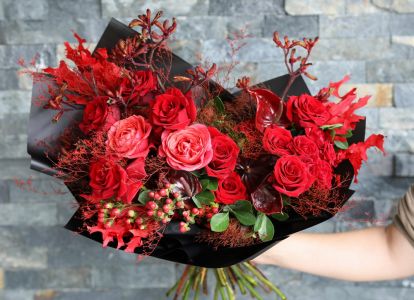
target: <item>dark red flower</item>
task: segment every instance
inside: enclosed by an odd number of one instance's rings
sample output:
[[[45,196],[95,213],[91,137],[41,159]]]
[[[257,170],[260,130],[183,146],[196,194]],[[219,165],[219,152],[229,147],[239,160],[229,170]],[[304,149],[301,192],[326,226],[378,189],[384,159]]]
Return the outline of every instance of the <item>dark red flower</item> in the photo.
[[[292,96],[288,98],[286,109],[287,109],[286,114],[287,118],[292,122],[299,125],[304,128],[313,127],[318,127],[326,124],[326,123],[330,118],[331,116],[324,104],[317,99],[307,94],[303,94],[299,96]]]
[[[170,88],[163,94],[156,96],[154,101],[151,104],[151,120],[154,125],[157,125],[169,130],[174,130],[183,129],[195,121],[197,112],[194,102],[189,93],[185,96],[178,88]]]
[[[299,155],[307,155],[313,157],[319,157],[319,149],[316,143],[311,139],[306,136],[302,135],[300,135],[295,137],[290,145],[291,148],[293,153],[295,153]]]
[[[263,148],[270,153],[276,155],[280,156],[292,154],[292,152],[289,146],[293,139],[290,131],[282,127],[275,126],[271,126],[266,128],[263,138]]]
[[[310,188],[315,179],[309,171],[309,166],[302,161],[300,157],[293,155],[282,156],[282,157],[278,159],[275,165],[273,173],[275,178],[274,188],[281,193],[291,197],[297,197]]]
[[[215,191],[216,202],[224,204],[233,204],[239,200],[247,200],[248,198],[246,191],[246,188],[243,183],[240,177],[236,172],[232,172],[229,176],[224,179],[220,179],[218,183],[218,188],[216,192]]]
[[[236,164],[239,152],[239,148],[235,142],[228,136],[222,133],[214,127],[208,127],[212,141],[213,157],[210,163],[206,167],[207,175],[219,178],[223,178],[227,177],[230,173],[234,171]]]
[[[140,70],[138,71],[132,71],[129,73],[129,77],[124,78],[123,82],[121,83],[120,90],[125,102],[128,106],[141,105],[147,105],[153,98],[152,92],[156,90],[158,86],[157,82],[157,78],[151,70]],[[146,97],[146,96],[151,93],[150,97]]]
[[[84,110],[83,115],[83,119],[79,126],[82,131],[86,134],[90,133],[92,131],[102,130],[106,131],[116,122],[120,119],[120,111],[118,105],[108,105],[108,97],[104,96],[100,96],[93,99],[93,101],[88,102]]]
[[[89,174],[90,180],[89,184],[93,190],[92,195],[96,200],[103,199],[107,199],[113,197],[120,198],[126,194],[127,190],[127,173],[122,167],[115,163],[110,160],[101,159],[91,164]]]

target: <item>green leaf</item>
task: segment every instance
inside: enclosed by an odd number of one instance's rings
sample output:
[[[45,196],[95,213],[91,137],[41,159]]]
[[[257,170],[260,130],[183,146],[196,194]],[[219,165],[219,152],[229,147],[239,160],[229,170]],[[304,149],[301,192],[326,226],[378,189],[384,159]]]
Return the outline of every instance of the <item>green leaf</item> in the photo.
[[[232,211],[232,212],[240,223],[243,225],[248,226],[254,225],[256,221],[256,219],[255,215],[250,212],[246,211]]]
[[[149,194],[150,190],[144,190],[139,193],[138,200],[139,202],[145,205],[149,200],[150,199]]]
[[[284,221],[288,219],[289,217],[290,216],[286,213],[281,212],[283,213],[273,214],[272,213],[271,217],[279,221]]]
[[[323,125],[319,127],[323,130],[330,129],[334,129],[342,127],[344,125],[341,123],[336,123],[338,124]]]
[[[202,185],[202,190],[206,190],[208,188],[210,181],[208,178],[203,178],[205,179],[201,179],[200,181],[201,187]]]
[[[203,191],[198,194],[192,197],[193,200],[197,207],[200,208],[202,207],[202,204],[207,205],[208,205],[215,200],[214,194],[210,191]]]
[[[232,211],[244,212],[248,212],[252,213],[253,211],[251,202],[246,200],[238,200],[235,204],[231,205],[230,204],[230,208],[232,209]]]
[[[219,96],[216,96],[214,99],[214,105],[218,113],[223,114],[225,113],[225,107],[223,102]]]
[[[334,143],[337,148],[345,150],[348,149],[349,146],[347,141],[343,142],[339,141],[335,140],[337,141],[334,141]]]
[[[342,137],[348,138],[352,137],[353,133],[352,130],[348,130],[346,134],[344,135],[338,135]]]
[[[226,213],[219,213],[214,215],[210,220],[211,230],[215,232],[222,232],[226,230],[228,228],[229,224],[229,214],[228,212]]]
[[[254,227],[254,231],[258,232],[259,236],[260,239],[264,242],[270,241],[273,239],[274,235],[274,227],[272,222],[269,217],[262,213],[261,212],[256,220]]]
[[[210,177],[209,179],[209,183],[207,187],[208,190],[212,191],[216,191],[218,188],[218,182],[217,178]]]

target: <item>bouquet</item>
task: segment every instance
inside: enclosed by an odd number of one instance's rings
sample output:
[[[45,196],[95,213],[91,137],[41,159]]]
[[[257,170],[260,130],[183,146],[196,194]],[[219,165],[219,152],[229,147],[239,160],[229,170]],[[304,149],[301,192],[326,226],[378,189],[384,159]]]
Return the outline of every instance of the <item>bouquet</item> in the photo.
[[[348,78],[322,89],[314,96],[309,93],[302,76],[317,79],[308,72],[310,54],[318,39],[291,40],[274,33],[275,48],[282,49],[288,74],[252,87],[248,76],[237,79],[238,92],[230,93],[215,81],[219,68],[215,64],[193,67],[170,51],[167,43],[177,26],[176,21],[161,20],[162,12],[153,15],[148,10],[127,26],[112,19],[92,54],[84,45],[85,40],[76,34],[77,47],[66,43],[66,56],[73,64],[61,61],[58,67],[49,67],[33,74],[34,82],[29,130],[28,147],[33,169],[61,178],[79,203],[79,208],[65,228],[108,246],[128,252],[157,257],[187,265],[180,279],[170,292],[175,292],[175,298],[187,299],[193,290],[197,298],[200,290],[207,292],[207,272],[213,272],[216,277],[215,297],[234,300],[236,289],[259,299],[258,286],[285,298],[281,291],[264,276],[250,260],[289,235],[322,222],[335,215],[354,192],[348,188],[366,158],[366,150],[372,146],[383,150],[383,136],[373,134],[365,140],[365,118],[356,114],[356,110],[366,105],[369,97],[357,99],[355,89],[341,96],[338,89]]]

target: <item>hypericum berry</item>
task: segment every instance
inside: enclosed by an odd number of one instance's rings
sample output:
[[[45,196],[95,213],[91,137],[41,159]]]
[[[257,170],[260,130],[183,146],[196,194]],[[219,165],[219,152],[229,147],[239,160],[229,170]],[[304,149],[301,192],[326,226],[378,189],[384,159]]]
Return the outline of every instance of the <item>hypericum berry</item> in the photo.
[[[129,210],[128,212],[128,216],[132,218],[134,218],[136,216],[136,212],[133,210]]]
[[[108,209],[112,209],[114,205],[112,204],[114,203],[106,203],[104,207]]]
[[[148,195],[150,198],[154,198],[155,194],[154,192],[149,192]]]
[[[148,216],[153,216],[154,215],[154,211],[151,210],[146,212]]]
[[[202,208],[200,209],[199,210],[198,215],[201,216],[203,216],[205,212],[206,211]]]
[[[171,185],[170,183],[166,183],[165,186],[166,189],[170,189]]]
[[[165,204],[163,207],[163,211],[166,213],[168,213],[171,209],[169,205]]]
[[[182,201],[177,201],[176,204],[177,207],[180,208],[184,208],[184,202]]]
[[[143,223],[143,219],[140,217],[135,220],[135,222],[139,225],[141,225]]]
[[[164,214],[160,209],[158,212],[157,210],[157,215],[158,217],[162,217]]]
[[[184,227],[180,227],[179,230],[182,234],[183,233],[187,232],[187,228]]]
[[[174,192],[176,193],[173,193],[173,197],[175,198],[179,198],[180,194],[178,192]]]
[[[127,225],[128,224],[131,224],[135,221],[133,219],[129,218],[127,219],[126,220]]]
[[[160,200],[161,199],[161,195],[159,193],[155,193],[154,198],[156,200]]]
[[[165,202],[166,204],[170,204],[173,203],[173,200],[169,198],[167,198]]]
[[[144,225],[140,225],[139,228],[141,230],[143,230],[147,227]]]
[[[186,223],[182,221],[179,223],[180,228],[181,227],[186,226]]]
[[[182,214],[185,218],[189,216],[189,215],[188,211],[184,211]]]
[[[198,215],[199,214],[199,210],[197,208],[193,208],[191,212],[193,213],[191,214]]]
[[[148,201],[146,205],[149,209],[154,210],[158,207],[156,203],[153,201]]]
[[[167,190],[165,189],[161,189],[159,192],[160,195],[164,197],[167,195]]]
[[[120,215],[122,211],[118,208],[112,210],[112,214],[115,216],[119,216]]]
[[[164,218],[163,220],[162,218],[162,223],[165,224],[169,222],[171,220],[168,218]]]
[[[213,214],[211,213],[207,213],[206,216],[209,220],[210,219],[213,217]]]
[[[218,207],[213,207],[212,209],[212,213],[215,214],[217,214],[219,210]]]

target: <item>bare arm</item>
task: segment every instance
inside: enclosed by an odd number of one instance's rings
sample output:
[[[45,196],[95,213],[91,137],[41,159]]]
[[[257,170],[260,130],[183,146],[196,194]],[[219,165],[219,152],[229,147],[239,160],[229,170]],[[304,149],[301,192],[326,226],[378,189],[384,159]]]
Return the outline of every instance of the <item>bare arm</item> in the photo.
[[[398,279],[414,275],[414,248],[393,224],[387,227],[377,227],[341,233],[324,234],[304,233],[297,233],[288,238],[255,259],[257,263],[274,264],[286,268],[293,269],[322,276],[351,281],[370,281]]]

